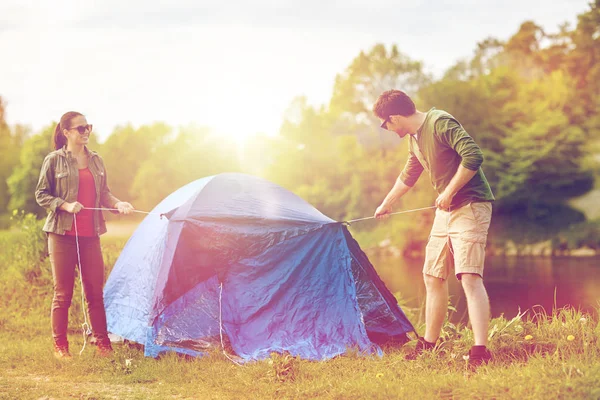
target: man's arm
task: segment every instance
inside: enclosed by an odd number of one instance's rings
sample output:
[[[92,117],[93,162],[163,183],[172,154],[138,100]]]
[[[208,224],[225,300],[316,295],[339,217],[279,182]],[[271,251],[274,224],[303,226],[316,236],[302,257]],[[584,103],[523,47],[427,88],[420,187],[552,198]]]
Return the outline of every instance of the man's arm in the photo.
[[[452,119],[438,121],[440,122],[436,123],[436,130],[442,141],[452,148],[458,153],[462,160],[455,174],[446,188],[438,197],[435,203],[438,208],[448,210],[451,204],[453,198],[460,189],[474,177],[484,160],[482,151],[472,138],[459,123]]]
[[[396,181],[393,187],[385,198],[382,203],[377,209],[374,214],[375,218],[385,218],[389,216],[389,213],[391,213],[393,204],[400,198],[409,191],[413,187],[407,185],[403,182],[399,176]]]
[[[467,183],[472,179],[477,172],[466,168],[462,164],[458,166],[457,171],[444,191],[440,194],[436,200],[435,205],[439,208],[444,210],[448,210],[451,204],[453,198],[460,189]]]
[[[376,210],[374,216],[377,218],[386,218],[390,212],[391,213],[393,204],[400,198],[409,191],[419,178],[423,170],[422,166],[415,155],[411,152],[406,164],[403,170],[396,180],[395,184],[381,204]]]

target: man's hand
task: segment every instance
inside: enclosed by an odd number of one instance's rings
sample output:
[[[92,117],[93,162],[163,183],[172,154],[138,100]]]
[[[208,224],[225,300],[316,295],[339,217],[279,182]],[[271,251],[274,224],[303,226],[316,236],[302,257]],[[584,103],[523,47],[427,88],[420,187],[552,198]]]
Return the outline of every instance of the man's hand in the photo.
[[[454,196],[453,194],[449,194],[445,191],[437,197],[435,204],[439,209],[446,211],[450,210],[449,209]]]
[[[375,212],[374,217],[378,219],[383,219],[388,218],[392,210],[392,207],[388,205],[384,202],[377,208]]]
[[[134,208],[130,203],[121,201],[115,204],[114,208],[116,208],[120,214],[129,214],[133,212]]]
[[[81,203],[77,202],[70,203],[66,202],[59,207],[63,210],[70,213],[75,214],[76,214],[81,211],[84,207]]]

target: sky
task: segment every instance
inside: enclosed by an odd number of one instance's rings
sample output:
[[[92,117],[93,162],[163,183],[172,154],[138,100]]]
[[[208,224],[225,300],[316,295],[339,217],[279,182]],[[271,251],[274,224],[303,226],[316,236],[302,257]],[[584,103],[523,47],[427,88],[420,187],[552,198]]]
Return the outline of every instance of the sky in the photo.
[[[560,24],[567,22],[575,27],[578,15],[588,9],[588,0],[504,0],[500,1],[454,0],[404,1],[380,0],[214,1],[182,0],[160,1],[153,0],[53,1],[0,0],[0,96],[7,105],[6,117],[9,124],[24,124],[36,131],[59,119],[65,111],[81,111],[94,126],[94,131],[102,142],[117,126],[130,123],[135,126],[160,121],[175,127],[196,124],[242,139],[256,133],[277,134],[286,110],[295,97],[304,96],[311,105],[328,104],[336,75],[343,72],[361,51],[367,51],[377,43],[394,44],[411,59],[422,61],[426,71],[437,77],[459,60],[469,58],[479,41],[491,36],[505,41],[515,33],[523,21],[532,20],[549,32],[556,32]]]

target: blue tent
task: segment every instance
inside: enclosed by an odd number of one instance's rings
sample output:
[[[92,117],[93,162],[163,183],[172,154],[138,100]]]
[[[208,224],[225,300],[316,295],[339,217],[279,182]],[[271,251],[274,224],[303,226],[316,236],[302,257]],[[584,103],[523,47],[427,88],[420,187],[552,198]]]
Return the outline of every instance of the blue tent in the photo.
[[[328,218],[298,196],[266,180],[244,174],[226,173],[201,179],[184,186],[164,199],[152,212],[165,214],[163,218],[153,214],[146,217],[126,244],[107,281],[104,292],[109,331],[131,341],[145,345],[145,355],[155,357],[166,350],[197,356],[212,347],[221,347],[224,337],[228,347],[244,360],[268,358],[271,352],[285,352],[312,360],[323,360],[344,353],[351,347],[367,353],[381,353],[379,344],[388,341],[402,342],[414,329],[344,224]]]

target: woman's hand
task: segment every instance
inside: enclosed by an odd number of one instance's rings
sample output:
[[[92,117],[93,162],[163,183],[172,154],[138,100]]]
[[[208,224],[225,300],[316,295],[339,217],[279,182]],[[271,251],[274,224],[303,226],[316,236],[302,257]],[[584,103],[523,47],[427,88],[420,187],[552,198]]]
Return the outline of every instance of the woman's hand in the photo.
[[[120,214],[129,214],[133,212],[134,208],[130,203],[121,201],[115,204],[114,208],[116,208]]]
[[[64,202],[60,207],[60,209],[73,214],[76,214],[81,211],[84,207],[81,203],[77,202],[70,203],[66,202]]]

